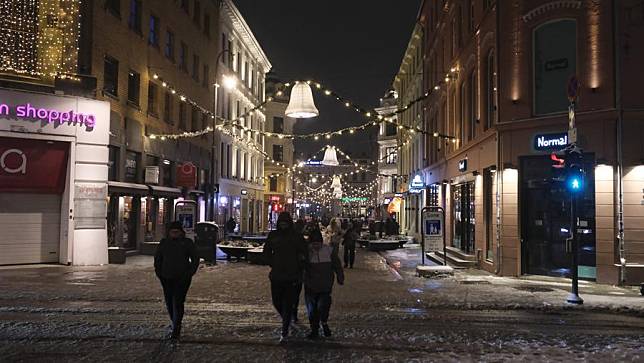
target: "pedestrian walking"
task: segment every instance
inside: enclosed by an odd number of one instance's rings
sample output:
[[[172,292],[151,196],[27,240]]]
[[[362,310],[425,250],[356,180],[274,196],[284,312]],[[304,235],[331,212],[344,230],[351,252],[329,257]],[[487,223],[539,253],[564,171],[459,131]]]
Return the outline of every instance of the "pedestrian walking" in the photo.
[[[329,315],[332,299],[331,295],[334,281],[337,277],[338,284],[344,285],[344,275],[341,262],[338,256],[337,246],[330,243],[324,243],[320,231],[315,231],[310,237],[304,283],[305,299],[311,331],[307,337],[310,339],[315,339],[319,337],[319,329],[321,324],[325,337],[330,337],[332,333],[328,325]]]
[[[343,237],[342,246],[343,244],[344,260],[344,268],[348,268],[352,269],[355,261],[356,243],[359,236],[359,231],[361,227],[357,221],[354,221],[352,227],[348,228]]]
[[[235,230],[237,224],[234,218],[231,216],[229,220],[225,223],[225,231],[227,234],[228,235],[233,234]]]
[[[167,229],[167,236],[161,240],[157,249],[154,260],[155,272],[161,283],[163,289],[166,307],[171,321],[171,330],[169,333],[168,338],[176,340],[180,339],[184,308],[185,299],[191,283],[192,277],[197,271],[199,266],[199,259],[193,240],[186,238],[181,222],[177,221],[170,223]]]
[[[293,220],[288,212],[281,212],[278,217],[276,230],[270,232],[264,247],[263,254],[271,269],[269,275],[273,305],[282,318],[282,326],[280,338],[280,342],[286,342],[293,314],[293,310],[297,296],[297,290],[302,281],[304,266],[306,262],[306,246],[301,234],[296,233],[293,226]]]

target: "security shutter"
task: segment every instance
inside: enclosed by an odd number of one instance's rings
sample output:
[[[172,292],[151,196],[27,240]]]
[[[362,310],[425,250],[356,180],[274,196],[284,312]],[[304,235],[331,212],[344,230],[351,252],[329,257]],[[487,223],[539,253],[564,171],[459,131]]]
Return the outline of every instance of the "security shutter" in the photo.
[[[4,193],[0,193],[0,265],[43,263],[55,263],[59,261],[61,196],[56,194]]]

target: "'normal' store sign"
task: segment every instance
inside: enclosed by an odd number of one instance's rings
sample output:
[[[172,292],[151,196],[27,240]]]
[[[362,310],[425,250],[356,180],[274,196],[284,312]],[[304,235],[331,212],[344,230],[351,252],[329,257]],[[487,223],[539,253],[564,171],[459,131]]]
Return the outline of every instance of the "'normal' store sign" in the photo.
[[[565,132],[563,133],[541,134],[535,135],[533,146],[535,150],[539,151],[543,151],[560,150],[565,148],[568,144],[568,136]]]

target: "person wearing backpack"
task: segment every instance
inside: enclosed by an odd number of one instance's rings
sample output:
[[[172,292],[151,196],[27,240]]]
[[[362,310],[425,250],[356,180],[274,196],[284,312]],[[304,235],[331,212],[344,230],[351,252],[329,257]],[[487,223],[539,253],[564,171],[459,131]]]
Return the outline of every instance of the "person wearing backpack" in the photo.
[[[163,290],[166,307],[171,321],[171,330],[167,338],[175,340],[180,339],[185,300],[191,283],[192,278],[197,271],[199,266],[199,258],[193,240],[186,238],[181,222],[177,221],[170,223],[167,229],[167,236],[161,240],[155,254],[154,261],[155,272],[161,283]]]

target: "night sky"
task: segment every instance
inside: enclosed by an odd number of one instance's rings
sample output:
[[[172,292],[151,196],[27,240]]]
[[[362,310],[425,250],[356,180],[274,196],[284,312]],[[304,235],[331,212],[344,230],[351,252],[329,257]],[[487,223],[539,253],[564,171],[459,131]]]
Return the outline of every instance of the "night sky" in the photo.
[[[282,80],[316,80],[366,109],[379,107],[379,100],[390,87],[400,64],[418,14],[421,0],[401,0],[395,1],[373,0],[233,0],[249,25],[273,65],[273,71]],[[321,117],[297,121],[295,133],[303,133],[336,130],[340,128],[365,123],[366,119],[356,112],[345,109],[343,105],[313,90]],[[358,132],[353,135],[335,136],[330,140],[296,142],[296,153],[304,153],[306,157],[328,143],[335,145],[355,156],[366,153],[374,159],[378,153],[375,145],[376,131],[374,126],[370,132]]]

